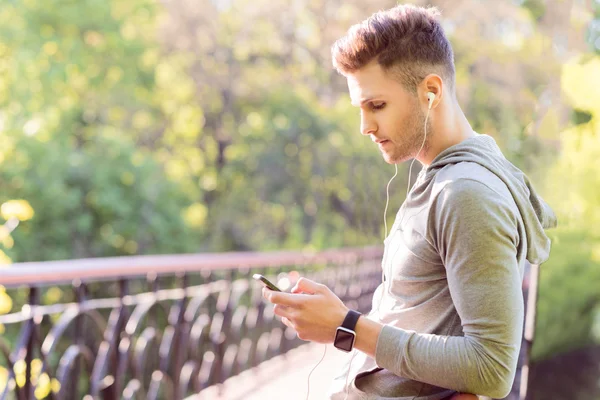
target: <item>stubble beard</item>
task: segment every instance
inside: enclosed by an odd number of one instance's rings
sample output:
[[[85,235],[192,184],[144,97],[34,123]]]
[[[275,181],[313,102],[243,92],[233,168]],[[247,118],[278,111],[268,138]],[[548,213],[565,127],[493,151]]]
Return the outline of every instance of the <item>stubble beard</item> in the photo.
[[[430,120],[427,124],[427,137],[425,138],[425,117],[419,107],[413,117],[410,121],[409,120],[396,136],[401,138],[401,143],[396,144],[391,154],[384,153],[385,161],[391,164],[398,164],[413,158],[417,157],[418,153],[422,156],[427,153],[430,147],[430,140],[433,135]],[[426,143],[423,145],[424,138]],[[406,136],[402,137],[403,133]],[[422,145],[423,147],[419,153]]]

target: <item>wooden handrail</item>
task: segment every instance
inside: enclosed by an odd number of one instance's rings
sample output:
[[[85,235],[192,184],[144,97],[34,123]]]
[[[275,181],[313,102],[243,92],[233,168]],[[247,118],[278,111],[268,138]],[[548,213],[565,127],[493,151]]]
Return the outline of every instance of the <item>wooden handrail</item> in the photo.
[[[312,263],[332,263],[337,264],[352,261],[358,258],[372,258],[381,256],[383,247],[371,246],[372,247],[335,249],[317,252],[301,251],[253,252],[206,253],[198,254],[131,256],[38,262],[16,263],[4,268],[0,269],[0,285],[6,286],[37,285],[55,284],[61,282],[70,282],[74,280],[105,280],[137,277],[152,274],[171,274],[177,272],[189,272],[211,270],[222,270],[236,268],[247,268],[289,265],[300,265]]]

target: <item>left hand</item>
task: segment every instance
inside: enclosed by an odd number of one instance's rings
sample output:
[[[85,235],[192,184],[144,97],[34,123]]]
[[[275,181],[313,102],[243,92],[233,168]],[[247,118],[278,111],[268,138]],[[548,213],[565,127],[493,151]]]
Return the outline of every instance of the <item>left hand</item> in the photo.
[[[337,327],[341,325],[347,313],[348,309],[338,297],[327,287],[305,278],[300,278],[291,293],[278,292],[263,288],[263,297],[275,305],[274,310],[275,314],[282,317],[282,322],[296,331],[299,339],[321,343],[333,343]]]

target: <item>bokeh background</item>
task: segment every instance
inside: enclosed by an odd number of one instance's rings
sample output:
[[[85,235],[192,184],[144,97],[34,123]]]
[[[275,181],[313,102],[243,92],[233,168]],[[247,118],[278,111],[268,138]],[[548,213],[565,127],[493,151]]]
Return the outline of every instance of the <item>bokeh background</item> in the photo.
[[[397,2],[386,0],[163,0],[0,0],[0,264],[0,273],[16,262],[143,254],[292,249],[320,249],[382,244],[386,184],[393,172],[370,141],[359,134],[359,112],[350,105],[345,80],[331,68],[330,45],[353,24]],[[559,216],[559,228],[549,231],[553,244],[551,258],[541,268],[536,337],[532,358],[539,361],[570,352],[599,348],[600,337],[600,0],[438,0],[412,3],[437,5],[455,52],[458,97],[474,130],[494,136],[508,159],[525,171]],[[392,209],[397,209],[404,199],[408,167],[404,164],[390,189]],[[20,309],[21,301],[0,286],[0,314]],[[396,212],[388,212],[389,225]]]

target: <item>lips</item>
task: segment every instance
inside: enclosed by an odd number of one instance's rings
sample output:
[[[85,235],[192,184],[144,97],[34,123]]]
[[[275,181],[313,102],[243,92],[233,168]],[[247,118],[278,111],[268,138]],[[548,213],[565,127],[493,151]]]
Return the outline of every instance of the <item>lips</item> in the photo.
[[[390,140],[382,138],[378,138],[374,136],[370,136],[371,140],[378,145],[379,149],[382,151],[383,151],[387,144],[392,143]]]

